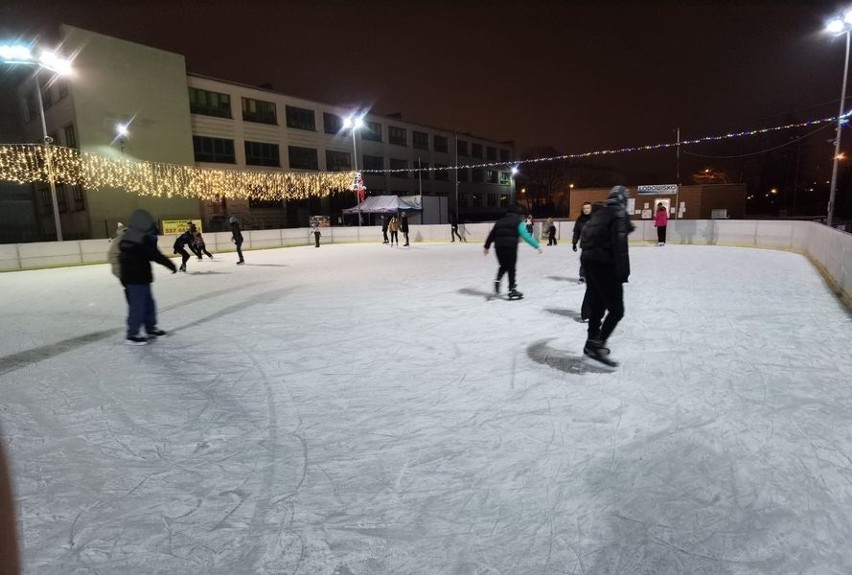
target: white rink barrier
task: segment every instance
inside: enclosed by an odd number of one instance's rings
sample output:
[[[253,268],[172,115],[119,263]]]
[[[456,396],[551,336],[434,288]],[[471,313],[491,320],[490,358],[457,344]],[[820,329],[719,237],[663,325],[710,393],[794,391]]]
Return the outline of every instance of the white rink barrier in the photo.
[[[792,250],[808,255],[834,285],[832,287],[847,304],[852,302],[852,235],[814,222],[753,220],[670,220],[667,232],[668,244],[727,245]],[[0,272],[106,262],[109,239],[13,244],[0,244]],[[308,227],[266,230],[244,230],[244,250],[313,245],[314,239]],[[345,243],[381,243],[382,235],[380,226],[321,228],[322,244]],[[446,243],[450,241],[450,224],[411,226],[410,241],[414,243],[431,242]],[[208,249],[215,254],[235,251],[230,232],[204,233]],[[493,223],[460,224],[459,230],[470,243],[483,243]],[[630,238],[632,243],[656,243],[656,230],[651,221],[633,221],[637,228]],[[559,243],[570,244],[574,221],[556,221]],[[160,250],[170,257],[175,236],[160,236]],[[535,232],[540,238],[541,222],[537,222]]]

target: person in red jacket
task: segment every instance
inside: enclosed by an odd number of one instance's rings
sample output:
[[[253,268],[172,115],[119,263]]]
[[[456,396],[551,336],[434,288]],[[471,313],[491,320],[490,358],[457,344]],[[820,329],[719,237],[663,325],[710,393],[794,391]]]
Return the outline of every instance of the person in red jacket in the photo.
[[[664,246],[666,242],[666,233],[668,218],[668,212],[665,206],[660,202],[657,206],[655,217],[655,227],[657,228],[658,242],[658,246]]]

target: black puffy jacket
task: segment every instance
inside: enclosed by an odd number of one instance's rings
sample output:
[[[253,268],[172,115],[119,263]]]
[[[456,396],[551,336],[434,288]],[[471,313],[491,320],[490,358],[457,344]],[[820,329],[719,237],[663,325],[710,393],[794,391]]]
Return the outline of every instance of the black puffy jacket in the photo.
[[[119,248],[120,279],[123,285],[150,284],[154,280],[150,262],[154,261],[168,268],[174,272],[176,269],[175,265],[158,250],[156,244],[157,238],[153,218],[143,210],[136,210],[131,217],[130,228],[125,232],[120,241]]]
[[[616,275],[622,282],[627,282],[630,274],[630,268],[627,237],[635,228],[631,222],[624,206],[616,200],[610,199],[602,208],[594,212],[589,220],[583,227],[581,239],[582,252],[580,261],[586,265],[587,262],[613,264]]]
[[[518,230],[518,226],[521,220],[518,213],[509,212],[495,223],[488,236],[484,246],[488,250],[493,242],[496,248],[517,246],[520,235]]]

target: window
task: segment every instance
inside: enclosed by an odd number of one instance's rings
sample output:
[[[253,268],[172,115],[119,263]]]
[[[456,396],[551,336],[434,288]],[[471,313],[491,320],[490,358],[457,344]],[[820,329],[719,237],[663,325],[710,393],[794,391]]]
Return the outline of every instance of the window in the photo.
[[[382,126],[381,123],[365,121],[365,129],[360,131],[362,140],[366,140],[378,142],[382,142]]]
[[[366,170],[384,170],[384,158],[381,156],[363,155],[363,168]]]
[[[277,125],[276,105],[274,103],[247,98],[242,98],[242,113],[244,121],[248,121],[273,125]]]
[[[500,172],[500,184],[503,185],[510,185],[511,183],[511,176],[510,172]]]
[[[193,88],[189,88],[190,109],[191,113],[217,117],[232,118],[230,99],[230,95],[210,91]]]
[[[428,150],[428,134],[423,132],[413,131],[412,134],[412,145],[414,148]]]
[[[457,179],[458,182],[467,182],[468,180],[468,168],[459,168],[457,171],[458,178]]]
[[[83,187],[79,184],[72,187],[72,191],[73,211],[85,211],[85,199]]]
[[[262,199],[253,197],[249,197],[249,207],[253,209],[281,209],[283,206],[283,201],[279,199],[279,200]]]
[[[389,143],[402,146],[407,146],[407,133],[406,129],[394,126],[389,126]]]
[[[487,146],[486,151],[486,156],[487,160],[492,161],[496,161],[497,157],[497,152],[496,148],[491,146]]]
[[[483,194],[481,193],[473,193],[472,195],[471,193],[472,201],[472,207],[476,208],[478,207],[482,207],[483,203]]]
[[[50,86],[45,86],[42,91],[42,104],[45,110],[49,109],[53,104],[53,92]]]
[[[286,119],[287,127],[312,131],[316,131],[314,110],[305,109],[291,106],[286,106]]]
[[[26,95],[25,99],[27,114],[28,121],[32,121],[39,117],[39,110],[37,101],[37,97],[35,91],[31,91]]]
[[[448,152],[448,138],[443,136],[433,135],[433,147],[434,151],[444,153]]]
[[[67,193],[66,184],[55,184],[58,208],[60,213],[66,213],[68,210]]]
[[[505,194],[501,194],[499,198],[499,203],[500,207],[508,207],[509,203],[509,196]]]
[[[74,124],[69,124],[64,127],[64,142],[66,147],[73,148],[77,148],[78,146],[75,127],[74,128]]]
[[[472,182],[478,183],[482,183],[484,180],[484,170],[480,168],[474,168],[471,170],[472,174]]]
[[[488,170],[487,173],[487,179],[488,183],[495,184],[497,184],[499,180],[499,172],[494,170]]]
[[[278,144],[265,143],[245,141],[245,147],[246,165],[276,167],[280,167],[280,153]]]
[[[506,149],[500,149],[499,153],[501,162],[509,162],[510,160],[510,150]]]
[[[351,157],[349,153],[330,150],[326,150],[326,171],[347,171],[352,169],[351,162]]]
[[[198,162],[225,163],[234,164],[236,161],[234,147],[234,140],[200,136],[193,136],[193,143],[195,159]]]
[[[337,134],[342,131],[343,123],[341,118],[335,114],[325,112],[323,115],[324,132],[327,134]]]
[[[463,140],[457,140],[457,151],[458,155],[463,156],[468,156],[468,142]]]
[[[400,159],[396,159],[390,158],[390,170],[407,170],[409,166],[407,160]],[[409,171],[403,171],[401,172],[391,172],[391,177],[398,178],[409,178]]]
[[[493,208],[497,208],[498,196],[497,194],[487,194],[486,199],[486,203],[488,207]]]
[[[317,149],[292,146],[288,146],[289,162],[289,167],[295,169],[319,170]]]
[[[435,181],[449,181],[449,177],[450,171],[447,165],[435,163],[435,167],[434,176]]]
[[[483,148],[481,144],[472,143],[471,148],[471,156],[475,158],[482,158],[483,156]]]
[[[47,187],[41,190],[41,194],[42,212],[45,214],[52,214],[53,212],[52,200],[50,191]]]

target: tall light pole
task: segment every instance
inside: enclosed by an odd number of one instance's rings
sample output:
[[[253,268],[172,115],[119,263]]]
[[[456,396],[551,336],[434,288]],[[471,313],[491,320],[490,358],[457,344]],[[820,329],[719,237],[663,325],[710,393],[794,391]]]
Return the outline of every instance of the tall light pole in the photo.
[[[353,164],[356,175],[355,177],[357,183],[358,177],[358,165],[357,154],[356,131],[364,126],[365,124],[362,116],[353,116],[351,115],[344,119],[343,125],[344,129],[350,129],[352,134],[353,148]],[[358,191],[356,188],[356,203],[358,215],[358,223],[360,227],[362,224],[362,217],[360,209],[360,204],[361,202]]]
[[[830,190],[830,194],[827,213],[827,225],[833,228],[833,219],[837,186],[838,164],[840,157],[841,132],[843,124],[846,120],[844,114],[850,50],[850,31],[852,31],[852,10],[848,10],[842,18],[836,18],[828,23],[826,30],[834,35],[845,34],[846,38],[846,46],[843,79],[837,124]]]
[[[11,65],[23,65],[35,67],[34,80],[45,149],[45,165],[47,170],[57,241],[63,241],[61,225],[59,214],[56,188],[52,165],[52,159],[50,145],[53,139],[48,136],[39,75],[40,70],[47,70],[53,73],[52,79],[61,76],[69,75],[72,71],[70,61],[63,59],[53,52],[49,51],[41,51],[37,57],[29,47],[21,45],[0,45],[0,63]]]
[[[519,169],[517,165],[513,165],[511,168],[510,173],[512,188],[511,187],[512,192],[511,197],[511,204],[516,204],[516,197],[515,199],[516,191],[516,177],[519,172]]]

